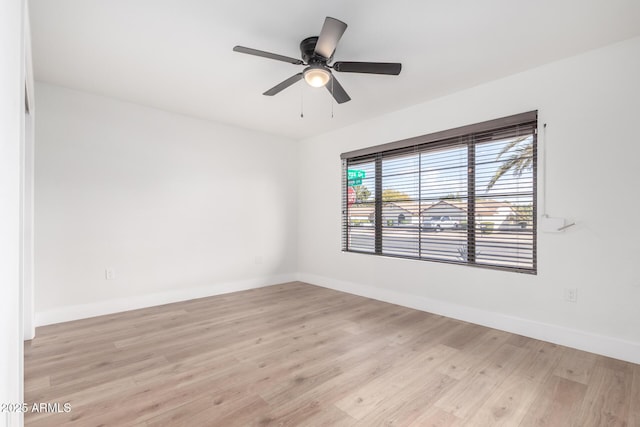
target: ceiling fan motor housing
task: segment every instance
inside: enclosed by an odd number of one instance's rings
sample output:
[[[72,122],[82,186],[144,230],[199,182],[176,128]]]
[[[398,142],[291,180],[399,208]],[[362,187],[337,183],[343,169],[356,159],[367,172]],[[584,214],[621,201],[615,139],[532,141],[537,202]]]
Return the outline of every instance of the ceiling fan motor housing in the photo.
[[[317,63],[321,64],[325,64],[332,59],[333,54],[331,58],[324,58],[316,54],[315,50],[318,39],[319,38],[316,36],[305,38],[300,44],[300,49],[302,58],[305,63],[310,64]]]

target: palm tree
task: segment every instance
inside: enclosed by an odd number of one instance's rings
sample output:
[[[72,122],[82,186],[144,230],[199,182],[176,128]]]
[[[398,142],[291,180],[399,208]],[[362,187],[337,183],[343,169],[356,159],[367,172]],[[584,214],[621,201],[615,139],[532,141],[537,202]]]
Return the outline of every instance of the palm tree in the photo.
[[[532,137],[526,144],[519,144],[529,138],[529,136],[524,136],[526,137],[517,138],[505,145],[505,146],[495,159],[498,160],[504,155],[511,151],[510,157],[503,162],[487,185],[487,191],[489,191],[503,175],[510,171],[516,176],[520,176],[524,171],[532,169],[533,163],[533,141]]]
[[[367,187],[363,185],[358,185],[360,186],[355,186],[353,187],[356,194],[356,203],[365,203],[369,198],[371,194],[371,193],[367,188]]]

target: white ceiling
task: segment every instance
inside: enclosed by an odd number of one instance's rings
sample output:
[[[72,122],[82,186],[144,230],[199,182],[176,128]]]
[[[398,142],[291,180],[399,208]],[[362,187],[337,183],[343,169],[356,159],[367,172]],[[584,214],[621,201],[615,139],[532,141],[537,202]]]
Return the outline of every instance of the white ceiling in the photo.
[[[640,0],[377,0],[365,1],[325,0],[314,2],[295,0],[233,0],[30,0],[35,79],[183,114],[300,139],[343,126],[624,39],[640,35]],[[349,25],[335,53],[335,60],[402,62],[403,70],[399,77],[343,73],[335,73],[353,101],[333,107],[327,89],[313,89],[300,82],[271,98],[261,93],[301,70],[302,66],[232,52],[236,44],[298,58],[300,40],[318,34],[326,15],[338,18]],[[300,118],[301,102],[304,107],[304,119]]]

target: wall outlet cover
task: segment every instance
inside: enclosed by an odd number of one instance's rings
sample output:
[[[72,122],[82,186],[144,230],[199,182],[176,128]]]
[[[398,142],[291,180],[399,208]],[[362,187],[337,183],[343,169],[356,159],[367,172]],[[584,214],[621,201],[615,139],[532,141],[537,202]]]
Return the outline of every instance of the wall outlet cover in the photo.
[[[566,288],[565,291],[565,301],[574,303],[577,302],[577,289],[575,288]]]

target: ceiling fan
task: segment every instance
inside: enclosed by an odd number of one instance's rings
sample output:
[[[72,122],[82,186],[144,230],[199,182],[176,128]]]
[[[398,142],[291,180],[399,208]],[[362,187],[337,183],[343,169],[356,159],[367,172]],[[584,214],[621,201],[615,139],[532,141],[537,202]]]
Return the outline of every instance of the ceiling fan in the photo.
[[[309,37],[303,40],[300,44],[302,60],[268,52],[236,45],[233,50],[237,52],[258,56],[290,63],[296,65],[305,65],[305,69],[280,83],[262,94],[268,96],[273,96],[302,79],[306,81],[311,87],[326,87],[339,105],[351,99],[331,71],[391,75],[398,75],[402,67],[401,63],[357,62],[338,61],[330,65],[337,45],[347,27],[346,23],[327,16],[319,36]]]

